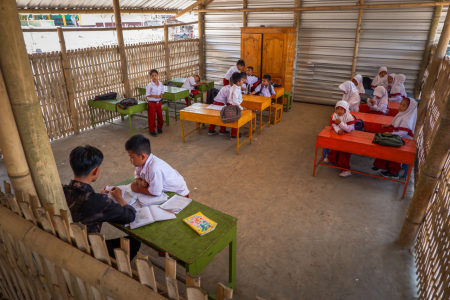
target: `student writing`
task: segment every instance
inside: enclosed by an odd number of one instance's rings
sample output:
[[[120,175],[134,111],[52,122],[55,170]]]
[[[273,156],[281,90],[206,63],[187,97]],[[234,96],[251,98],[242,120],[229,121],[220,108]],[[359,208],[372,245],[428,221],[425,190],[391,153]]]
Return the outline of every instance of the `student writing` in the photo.
[[[161,101],[163,97],[164,87],[158,79],[158,72],[156,69],[152,69],[149,73],[151,78],[151,82],[148,85],[146,89],[146,95],[148,102],[148,120],[149,132],[151,136],[157,137],[157,135],[162,133],[163,122],[162,107]],[[156,126],[158,133],[155,132]],[[157,118],[157,126],[155,124]]]
[[[227,71],[223,80],[223,85],[225,86],[230,84],[230,80],[232,75],[237,72],[238,73],[240,73],[243,68],[245,67],[245,62],[241,59],[237,61],[236,65],[232,67]]]
[[[381,86],[377,86],[379,87],[376,87],[373,93],[374,97],[372,99],[368,99],[367,105],[368,105],[370,109],[369,113],[378,114],[382,114],[386,115],[389,109],[388,108],[388,94],[385,88]]]
[[[359,110],[360,101],[361,101],[359,93],[355,85],[351,81],[347,81],[338,86],[343,92],[344,94],[342,100],[347,102],[349,105],[349,110],[352,111],[358,112]]]

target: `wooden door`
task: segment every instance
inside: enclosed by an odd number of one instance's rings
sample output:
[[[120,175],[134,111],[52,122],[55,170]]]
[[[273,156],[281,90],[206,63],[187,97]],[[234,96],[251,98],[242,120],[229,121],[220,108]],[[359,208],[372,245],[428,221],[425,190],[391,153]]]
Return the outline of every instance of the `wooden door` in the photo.
[[[263,39],[262,64],[262,75],[269,74],[272,78],[272,82],[277,84],[284,85],[284,60],[285,34],[264,34]]]
[[[241,59],[243,59],[245,63],[246,67],[251,66],[253,67],[253,74],[260,78],[261,76],[261,62],[262,46],[263,34],[252,34],[242,33],[241,38]]]

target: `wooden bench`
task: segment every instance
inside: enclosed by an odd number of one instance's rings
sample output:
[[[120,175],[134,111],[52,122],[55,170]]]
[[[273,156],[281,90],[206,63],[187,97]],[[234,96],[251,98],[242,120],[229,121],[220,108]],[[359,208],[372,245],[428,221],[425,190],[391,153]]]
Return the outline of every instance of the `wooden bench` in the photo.
[[[403,146],[398,148],[382,146],[372,143],[374,134],[372,133],[357,131],[342,135],[338,135],[331,126],[327,126],[317,135],[314,163],[313,176],[315,176],[316,167],[320,164],[325,166],[332,167],[374,177],[406,184],[405,185],[402,197],[403,199],[409,182],[412,167],[409,168],[407,174],[406,181],[395,180],[372,174],[356,171],[349,169],[345,169],[331,165],[325,164],[324,165],[322,157],[316,165],[317,157],[317,152],[319,147],[360,155],[392,161],[412,166],[414,164],[416,153],[416,141],[407,139],[403,140],[407,143]]]
[[[398,108],[400,104],[401,103],[397,102],[388,101],[388,106],[389,110],[386,116],[390,116],[395,117],[398,112]],[[370,109],[367,104],[360,104],[359,108],[359,112],[366,113],[367,113],[371,110]]]
[[[394,117],[381,115],[371,114],[359,112],[352,112],[350,113],[358,119],[362,119],[364,122],[365,126],[364,131],[367,132],[378,133],[382,133],[390,131],[390,129],[388,128],[382,128],[383,123],[384,124],[391,124]],[[331,115],[329,124],[331,127],[332,123],[332,119],[333,115]]]

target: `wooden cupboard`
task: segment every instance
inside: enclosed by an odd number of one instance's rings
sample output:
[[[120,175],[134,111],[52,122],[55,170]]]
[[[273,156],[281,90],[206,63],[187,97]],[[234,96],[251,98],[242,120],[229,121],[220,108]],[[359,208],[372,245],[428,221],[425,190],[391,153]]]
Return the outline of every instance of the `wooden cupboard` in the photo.
[[[271,75],[273,83],[282,85],[286,91],[292,91],[292,81],[294,68],[293,68],[295,49],[295,38],[296,36],[295,27],[241,27],[241,58],[245,61],[246,67],[253,66],[255,76],[261,77],[266,74]]]

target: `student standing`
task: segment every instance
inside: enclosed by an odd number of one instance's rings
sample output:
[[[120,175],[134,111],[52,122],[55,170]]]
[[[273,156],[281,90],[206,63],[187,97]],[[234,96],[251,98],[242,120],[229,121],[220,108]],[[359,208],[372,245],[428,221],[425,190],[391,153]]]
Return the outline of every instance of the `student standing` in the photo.
[[[267,74],[263,76],[261,84],[259,84],[251,94],[253,95],[258,94],[261,96],[267,97],[271,97],[272,99],[272,103],[275,101],[276,93],[274,90],[271,80],[271,76]]]
[[[368,100],[367,105],[368,105],[370,109],[369,113],[376,114],[380,114],[386,115],[389,109],[388,108],[388,94],[386,90],[383,86],[380,86],[376,87],[373,94],[374,96],[373,98]]]
[[[385,124],[381,126],[384,128],[389,128],[393,131],[385,133],[391,133],[405,139],[414,139],[414,131],[417,118],[417,103],[414,99],[410,98],[406,98],[401,101],[398,109],[399,113],[395,116],[391,124]],[[379,169],[386,170],[381,172],[381,176],[392,179],[399,179],[399,173],[401,169],[401,164],[396,162],[388,161],[380,159],[375,159],[372,170],[377,172]]]
[[[406,91],[405,90],[404,83],[406,79],[405,75],[401,74],[397,75],[396,76],[389,97],[389,101],[397,102],[401,102],[403,99],[407,97]]]
[[[374,89],[378,86],[383,86],[384,88],[387,84],[388,79],[387,78],[387,68],[385,67],[380,67],[378,73],[378,74],[373,80],[371,84],[371,88]]]
[[[152,69],[149,73],[152,81],[148,85],[146,89],[146,95],[148,103],[148,120],[149,132],[153,137],[157,137],[158,134],[162,134],[163,121],[162,108],[161,99],[162,101],[164,91],[164,87],[158,79],[158,72],[156,69]],[[155,131],[156,126],[157,128],[157,134]],[[157,118],[157,127],[155,124]]]
[[[347,81],[338,86],[343,92],[344,94],[342,100],[347,102],[349,105],[349,110],[351,111],[358,112],[359,110],[360,100],[361,102],[360,96],[358,90],[354,84],[354,83],[350,81]]]
[[[233,86],[233,82],[231,80],[230,85],[228,85],[223,87],[219,92],[214,99],[213,105],[216,105],[223,106],[227,105],[227,101],[229,97],[231,88]],[[216,134],[215,127],[216,129],[216,125],[210,124],[208,135],[212,135],[211,136]],[[219,135],[229,135],[230,133],[231,132],[227,131],[225,126],[220,126],[220,130]]]
[[[342,100],[337,102],[335,108],[335,112],[332,118],[332,126],[338,135],[342,135],[351,132],[354,128],[355,121],[353,115],[350,114],[348,102]],[[336,166],[345,169],[350,169],[350,163],[351,153],[342,152],[342,151],[331,150],[327,156],[323,161],[325,164],[330,162]],[[338,176],[345,177],[352,176],[350,171],[343,170]]]
[[[241,90],[241,87],[243,83],[243,79],[240,73],[233,73],[230,79],[233,83],[233,85],[230,90],[230,94],[228,99],[227,101],[228,105],[237,105],[242,111],[243,109],[244,108],[240,105],[243,101]],[[233,127],[231,131],[231,135],[230,139],[232,139],[232,140],[237,138],[237,129]],[[241,137],[241,133],[240,136],[238,137]]]
[[[237,61],[236,65],[232,67],[227,71],[223,80],[223,85],[225,86],[230,84],[230,79],[233,74],[237,72],[238,73],[240,73],[243,68],[245,67],[245,62],[241,59]]]
[[[365,90],[363,84],[363,80],[362,75],[356,74],[352,81],[357,89],[359,94],[365,94]]]
[[[200,77],[197,75],[193,75],[195,76],[190,77],[186,80],[182,86],[182,88],[185,88],[189,90],[193,98],[193,95],[196,95],[200,92],[194,87],[201,85],[202,84],[206,84],[206,86],[209,86],[207,82],[202,82],[200,81]],[[186,104],[188,107],[190,104],[189,97],[187,97],[185,98]]]

